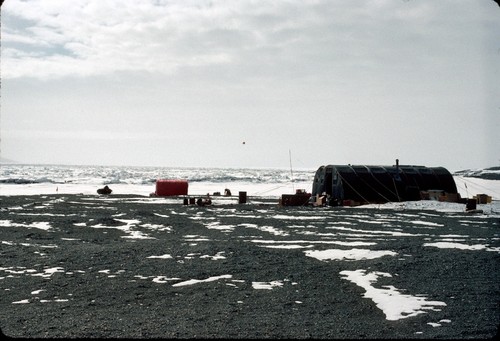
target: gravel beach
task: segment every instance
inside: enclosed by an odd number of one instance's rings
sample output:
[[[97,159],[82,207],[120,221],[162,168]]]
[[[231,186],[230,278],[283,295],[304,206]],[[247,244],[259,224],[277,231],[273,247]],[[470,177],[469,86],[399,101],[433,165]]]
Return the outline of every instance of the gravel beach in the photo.
[[[215,200],[212,206],[184,205],[181,198],[169,199],[134,196],[42,195],[40,196],[0,196],[0,289],[0,326],[2,333],[10,337],[37,338],[295,338],[342,339],[391,338],[485,339],[497,336],[500,319],[500,225],[498,216],[423,210],[351,208],[278,207],[277,202],[250,198],[247,204],[238,204],[237,198]],[[398,314],[390,304],[391,297],[401,299],[394,305],[428,302]],[[366,284],[362,285],[348,276],[364,276]]]

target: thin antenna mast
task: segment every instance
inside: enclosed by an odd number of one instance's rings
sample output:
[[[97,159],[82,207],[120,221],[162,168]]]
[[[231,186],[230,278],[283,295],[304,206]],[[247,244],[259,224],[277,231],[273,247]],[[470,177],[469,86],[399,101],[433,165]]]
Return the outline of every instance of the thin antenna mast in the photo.
[[[292,164],[291,155],[291,151],[289,148],[289,156],[290,168],[291,176],[292,188],[294,192],[295,192],[293,175]]]

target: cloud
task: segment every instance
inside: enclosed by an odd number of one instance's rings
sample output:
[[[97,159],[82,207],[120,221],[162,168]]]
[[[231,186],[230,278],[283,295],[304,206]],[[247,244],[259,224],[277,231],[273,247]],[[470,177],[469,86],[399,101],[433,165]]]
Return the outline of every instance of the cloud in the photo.
[[[122,131],[81,129],[77,131],[73,130],[54,130],[20,129],[15,130],[10,130],[4,137],[15,139],[42,139],[61,140],[61,141],[70,139],[74,141],[83,141],[90,140],[109,141],[115,140],[124,141],[153,140],[168,140],[167,136],[158,133],[129,131]]]
[[[93,75],[126,70],[160,72],[168,73],[182,65],[200,65],[225,62],[229,57],[221,51],[200,49],[203,42],[184,43],[205,29],[205,24],[209,18],[206,8],[198,8],[189,3],[162,5],[158,2],[142,1],[75,1],[70,3],[57,1],[32,1],[28,2],[11,0],[3,10],[3,15],[14,17],[4,25],[3,45],[6,49],[3,77],[10,78],[27,76],[44,78],[49,76],[56,77],[70,75]],[[21,21],[24,25],[15,26]]]
[[[230,65],[232,71],[250,66],[249,70],[260,68],[264,71],[291,69],[300,74],[311,72],[310,68],[298,66],[305,60],[318,67],[331,66],[335,63],[363,65],[369,67],[389,59],[396,61],[418,51],[412,50],[409,40],[422,39],[417,32],[426,32],[426,23],[434,20],[440,13],[427,3],[387,1],[363,2],[356,6],[340,1],[282,1],[278,2],[260,1],[126,1],[96,0],[58,1],[35,0],[31,1],[10,0],[4,5],[2,16],[7,18],[2,28],[3,78],[29,77],[44,78],[51,77],[99,75],[119,71],[132,71],[170,74],[182,68],[195,68],[207,66]],[[399,44],[402,54],[393,53],[392,44]],[[415,25],[422,25],[416,32]]]
[[[190,0],[141,0],[127,1],[95,0],[7,0],[2,7],[2,152],[14,160],[22,151],[25,159],[42,159],[49,148],[58,148],[53,158],[69,154],[76,159],[82,153],[64,152],[71,145],[85,144],[94,161],[102,151],[98,141],[107,141],[122,158],[121,148],[145,155],[158,146],[169,150],[180,141],[186,141],[176,157],[205,164],[218,163],[219,158],[225,159],[234,142],[240,148],[242,139],[247,141],[246,149],[255,148],[252,161],[248,155],[233,163],[264,164],[276,162],[282,154],[286,165],[289,148],[313,166],[323,162],[376,163],[397,157],[419,163],[440,165],[444,156],[453,164],[487,159],[496,161],[498,116],[498,7],[492,2],[457,2],[453,0],[383,0],[371,1],[298,0],[270,1],[264,0],[212,1]],[[458,153],[471,155],[463,162]],[[471,137],[475,143],[463,143]]]

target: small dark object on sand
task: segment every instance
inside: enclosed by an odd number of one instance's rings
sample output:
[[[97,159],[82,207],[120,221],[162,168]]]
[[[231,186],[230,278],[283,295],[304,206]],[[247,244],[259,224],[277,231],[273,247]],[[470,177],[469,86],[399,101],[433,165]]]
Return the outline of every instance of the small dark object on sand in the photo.
[[[102,194],[106,195],[111,194],[112,191],[107,185],[102,188],[98,189],[97,192],[98,194]]]
[[[204,206],[211,205],[212,203],[211,199],[209,194],[207,192],[207,197],[203,199],[204,198],[198,198],[196,202],[197,205],[200,206]]]

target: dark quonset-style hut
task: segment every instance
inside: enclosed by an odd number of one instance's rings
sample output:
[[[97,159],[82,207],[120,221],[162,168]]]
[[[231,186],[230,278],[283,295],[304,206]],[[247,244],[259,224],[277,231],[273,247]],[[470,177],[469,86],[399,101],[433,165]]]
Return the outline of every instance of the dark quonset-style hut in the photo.
[[[328,205],[345,205],[422,200],[428,192],[441,193],[450,200],[455,202],[458,198],[456,183],[448,170],[442,167],[431,167],[407,165],[400,165],[396,159],[396,165],[392,166],[339,165],[333,165],[321,166],[316,172],[313,184],[312,197],[325,196]]]

